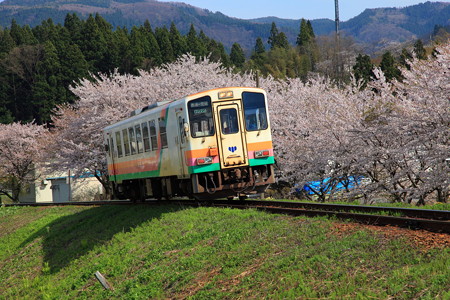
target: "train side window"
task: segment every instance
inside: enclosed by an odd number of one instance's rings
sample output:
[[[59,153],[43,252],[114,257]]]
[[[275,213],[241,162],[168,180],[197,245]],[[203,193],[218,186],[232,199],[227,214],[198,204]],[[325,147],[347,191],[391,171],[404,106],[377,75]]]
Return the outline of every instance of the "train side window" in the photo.
[[[136,154],[136,139],[135,132],[133,127],[129,127],[128,129],[130,142],[131,150],[131,155]]]
[[[264,94],[260,93],[248,92],[243,92],[242,97],[244,105],[244,109],[245,121],[247,131],[256,131],[268,129],[268,125]]]
[[[148,124],[149,123],[145,122],[141,124],[142,128],[143,141],[144,149],[145,152],[151,151],[150,137]]]
[[[114,143],[112,135],[109,139],[108,144],[108,151],[111,157],[114,157],[115,152],[114,149]]]
[[[143,140],[141,131],[141,127],[139,123],[138,125],[135,125],[136,140],[137,150],[138,153],[143,153]]]
[[[123,155],[122,147],[122,143],[120,131],[119,131],[115,133],[116,139],[117,151],[118,157],[122,157]]]
[[[167,138],[166,126],[165,122],[165,118],[163,117],[159,118],[158,117],[159,122],[159,126],[161,139],[161,148],[166,148],[168,147]]]
[[[149,120],[150,130],[150,136],[151,150],[155,150],[158,148],[157,141],[157,133],[155,124],[155,120],[151,120],[150,122]]]
[[[129,156],[130,154],[130,147],[128,133],[127,129],[123,129],[122,132],[123,137],[123,141],[125,156]]]

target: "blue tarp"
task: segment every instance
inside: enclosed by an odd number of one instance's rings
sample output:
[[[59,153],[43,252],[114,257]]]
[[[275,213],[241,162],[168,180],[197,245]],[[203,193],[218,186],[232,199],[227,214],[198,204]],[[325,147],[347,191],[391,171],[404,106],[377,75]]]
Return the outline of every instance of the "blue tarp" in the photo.
[[[304,185],[302,189],[296,189],[298,193],[302,192],[302,190],[311,195],[314,194],[313,190],[317,191],[321,190],[322,191],[326,191],[327,195],[328,194],[330,193],[332,189],[330,181],[331,177],[328,177],[321,181],[311,181]],[[347,188],[350,189],[355,187],[356,185],[360,183],[363,177],[361,176],[350,176],[345,180],[347,184],[348,180],[348,184]],[[343,180],[339,182],[338,182],[336,186],[334,187],[334,191],[338,191],[345,190],[345,185],[341,182],[345,181]]]

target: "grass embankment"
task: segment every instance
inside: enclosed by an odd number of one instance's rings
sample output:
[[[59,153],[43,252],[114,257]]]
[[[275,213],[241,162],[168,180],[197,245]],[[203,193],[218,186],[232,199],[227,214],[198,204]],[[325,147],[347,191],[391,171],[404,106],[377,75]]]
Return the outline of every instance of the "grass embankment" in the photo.
[[[407,239],[387,237],[369,229],[344,231],[337,234],[336,226],[342,223],[321,218],[288,217],[250,210],[245,211],[214,208],[187,208],[168,206],[129,206],[31,208],[27,207],[0,207],[0,298],[67,298],[110,299],[187,298],[201,299],[244,298],[347,298],[450,299],[450,248],[425,250],[415,247]],[[113,291],[105,290],[93,276],[99,270],[113,287]]]

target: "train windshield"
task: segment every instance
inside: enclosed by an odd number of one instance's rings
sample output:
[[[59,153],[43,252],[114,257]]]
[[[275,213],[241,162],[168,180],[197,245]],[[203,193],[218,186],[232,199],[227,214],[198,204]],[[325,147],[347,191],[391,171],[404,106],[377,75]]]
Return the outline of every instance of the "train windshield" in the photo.
[[[215,134],[214,128],[214,124],[212,114],[211,98],[208,96],[207,96],[188,102],[189,121],[190,119],[191,133],[192,137],[198,137],[211,136]]]
[[[268,128],[267,116],[265,104],[265,99],[264,94],[260,93],[248,92],[243,92],[242,95],[244,106],[245,122],[247,131],[255,131],[264,130]]]

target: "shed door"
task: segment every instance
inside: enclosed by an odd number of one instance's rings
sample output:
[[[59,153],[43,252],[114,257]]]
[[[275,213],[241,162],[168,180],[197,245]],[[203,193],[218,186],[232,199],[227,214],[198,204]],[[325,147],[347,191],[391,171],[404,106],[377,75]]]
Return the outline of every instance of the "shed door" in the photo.
[[[242,112],[240,102],[227,102],[225,103],[219,103],[215,104],[216,119],[219,123],[217,133],[219,141],[219,149],[221,158],[221,168],[229,168],[247,165],[247,152],[244,134],[242,124]]]

